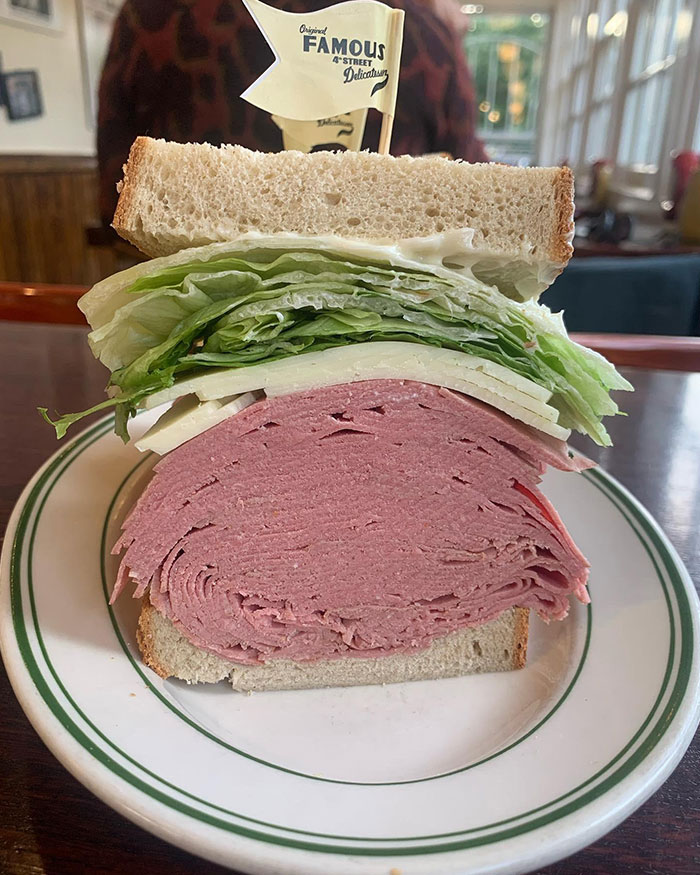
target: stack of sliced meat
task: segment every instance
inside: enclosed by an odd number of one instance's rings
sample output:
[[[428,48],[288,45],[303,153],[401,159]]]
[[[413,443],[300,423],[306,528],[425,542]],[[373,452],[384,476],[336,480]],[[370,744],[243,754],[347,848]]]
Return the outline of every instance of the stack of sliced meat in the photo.
[[[236,663],[256,664],[282,656],[301,662],[352,656],[380,656],[420,650],[447,633],[486,623],[513,606],[533,609],[545,619],[566,616],[570,594],[585,602],[588,565],[538,486],[547,464],[571,472],[587,466],[561,443],[461,394],[422,383],[388,380],[349,384],[262,400],[171,452],[155,467],[155,475],[128,518],[115,553],[125,549],[113,600],[132,578],[138,597],[149,591],[152,604],[193,644]]]

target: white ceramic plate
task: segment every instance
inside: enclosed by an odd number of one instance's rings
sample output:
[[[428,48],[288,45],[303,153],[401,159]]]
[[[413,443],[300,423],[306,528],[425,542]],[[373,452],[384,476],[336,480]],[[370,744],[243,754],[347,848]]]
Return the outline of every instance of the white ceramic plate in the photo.
[[[523,671],[381,687],[240,695],[223,685],[198,688],[160,679],[139,663],[134,638],[137,604],[124,597],[113,612],[106,602],[116,566],[109,552],[124,514],[147,478],[150,461],[110,434],[111,420],[102,420],[59,451],[29,483],[10,521],[2,559],[0,633],[3,656],[17,696],[38,733],[61,762],[93,792],[137,824],[190,851],[250,873],[403,873],[522,873],[572,853],[612,828],[648,797],[675,768],[699,720],[698,600],[684,567],[661,531],[636,501],[605,473],[547,474],[544,488],[592,565],[590,609],[575,604],[567,621],[548,625],[532,620],[529,663]]]

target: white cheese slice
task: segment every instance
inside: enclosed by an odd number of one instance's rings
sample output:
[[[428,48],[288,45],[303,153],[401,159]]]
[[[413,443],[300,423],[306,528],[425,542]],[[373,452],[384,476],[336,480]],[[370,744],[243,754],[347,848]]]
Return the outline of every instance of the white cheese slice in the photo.
[[[187,395],[175,402],[135,444],[138,450],[144,451],[150,450],[161,455],[166,453],[248,407],[263,396],[263,392],[249,393],[209,401],[202,403],[195,395]]]
[[[543,406],[551,397],[550,391],[502,366],[482,358],[457,351],[421,344],[396,341],[382,341],[355,344],[302,354],[267,363],[238,368],[216,368],[194,377],[180,380],[171,387],[152,394],[144,400],[144,407],[150,409],[184,394],[194,393],[205,400],[257,389],[298,383],[299,387],[291,392],[314,387],[313,379],[326,375],[335,383],[384,378],[399,379],[415,379],[434,384],[449,386],[445,379],[471,380],[500,391],[507,397],[511,395],[526,396],[525,401],[531,403],[533,399]],[[385,376],[368,376],[369,370]]]
[[[408,379],[450,388],[486,402],[519,420],[559,439],[566,440],[571,432],[557,424],[558,410],[546,403],[552,395],[549,391],[529,380],[487,360],[456,351],[407,342],[374,342],[363,344],[355,344],[296,356],[273,362],[232,369],[217,369],[199,376],[179,381],[174,386],[150,396],[145,401],[145,407],[152,408],[184,395],[196,395],[199,400],[206,403],[262,389],[267,395],[276,396],[339,384],[374,379]],[[226,417],[217,411],[217,422]]]
[[[282,386],[289,392],[302,391],[308,388],[369,379],[407,379],[456,388],[455,381],[472,383],[504,397],[517,397],[524,406],[537,411],[546,418],[556,421],[558,412],[546,404],[552,395],[548,390],[508,370],[481,358],[456,351],[420,344],[396,341],[356,344],[305,354],[256,367],[265,368],[264,386],[268,394],[280,394],[275,387]],[[194,389],[203,400],[214,396],[221,390],[212,379],[201,389]],[[243,372],[253,368],[239,370],[239,379],[247,381],[260,379],[256,374],[246,378]],[[222,382],[228,379],[221,371]],[[552,413],[543,413],[545,407]]]

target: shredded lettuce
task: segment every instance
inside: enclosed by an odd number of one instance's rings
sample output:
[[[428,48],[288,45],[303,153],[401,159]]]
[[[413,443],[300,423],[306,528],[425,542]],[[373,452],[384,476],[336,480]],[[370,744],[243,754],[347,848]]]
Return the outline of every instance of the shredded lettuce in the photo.
[[[287,252],[263,249],[239,255],[234,252],[215,259],[167,266],[137,279],[126,290],[126,299],[103,324],[96,326],[88,338],[94,354],[111,370],[109,399],[84,412],[60,417],[53,423],[60,438],[69,426],[87,414],[109,406],[116,406],[119,433],[126,439],[126,422],[146,396],[213,367],[238,368],[347,344],[395,340],[435,345],[483,357],[533,381],[552,393],[551,403],[559,410],[559,425],[585,433],[602,446],[611,443],[601,418],[619,411],[609,391],[632,388],[603,357],[570,341],[559,318],[542,305],[512,301],[492,287],[465,275],[449,275],[354,260],[342,255],[301,250]]]

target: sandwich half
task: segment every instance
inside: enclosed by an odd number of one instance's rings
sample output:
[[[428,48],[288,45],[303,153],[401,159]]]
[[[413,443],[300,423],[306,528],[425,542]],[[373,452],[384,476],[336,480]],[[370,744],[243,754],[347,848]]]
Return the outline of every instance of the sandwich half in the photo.
[[[114,227],[155,259],[99,283],[82,300],[94,353],[111,371],[108,400],[92,409],[115,406],[117,431],[127,440],[127,419],[143,408],[171,405],[136,446],[162,455],[149,484],[124,523],[115,551],[122,559],[112,599],[131,586],[143,603],[137,636],[144,659],[159,675],[197,683],[229,679],[238,690],[283,689],[393,682],[517,668],[525,663],[530,610],[547,620],[565,618],[572,596],[586,603],[588,565],[538,485],[548,464],[574,473],[588,464],[568,451],[566,439],[574,428],[601,444],[610,443],[601,419],[618,411],[610,390],[632,388],[606,360],[569,340],[560,319],[534,300],[563,268],[571,252],[572,181],[568,170],[461,164],[440,158],[395,158],[364,153],[260,154],[237,147],[174,144],[138,138],[126,167]],[[59,434],[87,412],[62,417],[55,423]]]

